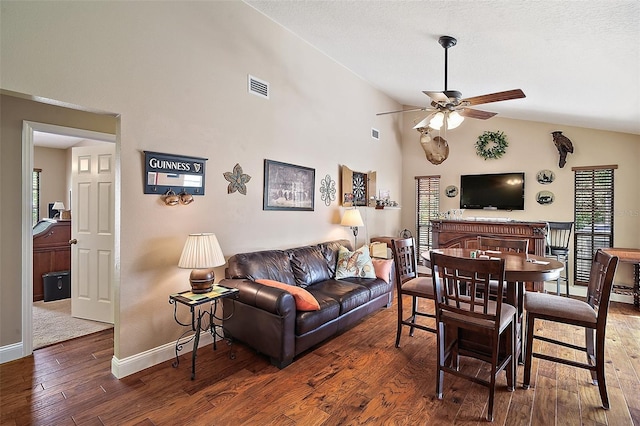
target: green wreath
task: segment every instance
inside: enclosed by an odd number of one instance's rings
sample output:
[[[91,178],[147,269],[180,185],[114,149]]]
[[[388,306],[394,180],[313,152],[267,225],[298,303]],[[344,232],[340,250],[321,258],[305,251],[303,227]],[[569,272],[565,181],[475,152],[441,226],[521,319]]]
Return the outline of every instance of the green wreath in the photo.
[[[479,137],[475,144],[477,154],[486,160],[489,159],[497,159],[504,155],[508,146],[508,143],[503,132],[494,132],[486,131],[481,135]]]

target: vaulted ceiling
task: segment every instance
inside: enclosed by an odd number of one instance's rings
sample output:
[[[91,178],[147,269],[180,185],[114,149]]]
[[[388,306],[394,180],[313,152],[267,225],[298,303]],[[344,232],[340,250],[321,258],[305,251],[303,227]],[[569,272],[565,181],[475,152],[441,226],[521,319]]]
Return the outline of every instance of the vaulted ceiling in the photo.
[[[505,0],[411,1],[400,0],[386,1],[290,1],[244,0],[250,5],[283,26],[394,99],[406,106],[428,106],[429,100],[422,90],[439,91],[444,90],[444,50],[437,41],[441,35],[452,35],[459,42],[448,51],[448,89],[461,91],[464,98],[518,88],[524,91],[526,98],[488,104],[478,108],[498,113],[503,117],[629,133],[640,134],[640,1],[634,0],[538,1]]]

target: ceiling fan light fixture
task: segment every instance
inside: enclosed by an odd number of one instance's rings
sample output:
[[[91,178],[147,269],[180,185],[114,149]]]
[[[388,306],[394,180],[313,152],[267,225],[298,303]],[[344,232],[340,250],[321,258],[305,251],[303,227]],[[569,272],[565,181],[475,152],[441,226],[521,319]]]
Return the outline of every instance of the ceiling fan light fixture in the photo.
[[[443,113],[442,112],[438,112],[430,119],[428,127],[429,127],[435,130],[438,130],[443,126],[445,117]]]
[[[464,117],[461,115],[456,111],[453,111],[448,114],[447,119],[447,129],[454,129],[458,127],[464,120]]]

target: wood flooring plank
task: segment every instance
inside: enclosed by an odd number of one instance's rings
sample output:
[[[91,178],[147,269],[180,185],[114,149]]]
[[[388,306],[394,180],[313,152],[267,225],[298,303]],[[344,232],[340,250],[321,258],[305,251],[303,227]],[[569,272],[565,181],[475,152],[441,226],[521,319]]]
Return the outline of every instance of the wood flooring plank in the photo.
[[[607,422],[610,425],[622,426],[634,424],[629,410],[626,404],[624,395],[621,389],[617,388],[608,388],[608,391],[610,403],[610,409],[605,412],[606,416]]]
[[[404,329],[400,348],[395,348],[396,305],[373,314],[344,332],[298,356],[290,366],[280,370],[270,364],[268,359],[240,342],[233,343],[236,359],[229,359],[227,346],[221,343],[216,352],[210,347],[199,348],[196,380],[190,380],[191,361],[189,353],[181,354],[179,368],[173,368],[170,360],[119,380],[110,374],[113,341],[113,330],[36,350],[33,356],[0,365],[0,425],[141,425],[234,425],[245,424],[301,426],[316,425],[399,424],[412,425],[485,425],[489,389],[446,373],[443,400],[435,398],[436,358],[434,334],[417,330],[412,338]],[[612,408],[608,411],[602,409],[597,387],[591,384],[589,371],[533,359],[531,389],[522,390],[523,366],[518,365],[516,391],[507,393],[505,373],[500,373],[495,403],[494,425],[640,425],[640,312],[626,305],[612,303],[607,335],[605,368]],[[584,332],[574,327],[564,328],[538,320],[535,325],[545,335],[566,337],[575,344],[584,344]],[[487,367],[483,362],[463,358],[461,369],[487,378]],[[584,354],[560,348],[555,353],[582,361]],[[547,343],[535,341],[536,347]]]
[[[534,403],[534,407],[545,407],[545,410],[533,410],[532,414],[531,423],[532,426],[543,426],[553,424],[555,423],[557,406],[556,402],[557,398],[556,381],[550,377],[538,375],[538,379],[535,390]],[[540,366],[544,363],[540,362]]]

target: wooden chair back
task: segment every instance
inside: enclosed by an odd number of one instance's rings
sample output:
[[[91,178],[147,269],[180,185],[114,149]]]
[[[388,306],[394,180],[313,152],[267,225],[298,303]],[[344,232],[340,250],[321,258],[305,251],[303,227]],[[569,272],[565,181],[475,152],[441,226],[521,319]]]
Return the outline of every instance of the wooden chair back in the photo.
[[[477,245],[479,250],[493,250],[502,252],[506,252],[527,253],[529,241],[528,239],[511,239],[481,236],[477,236]]]
[[[431,259],[434,278],[436,301],[436,318],[447,312],[480,320],[485,320],[495,323],[497,328],[503,298],[493,298],[487,292],[490,280],[496,287],[498,294],[502,294],[505,284],[504,259],[497,260],[462,258],[435,253],[431,253]]]
[[[394,239],[392,243],[393,249],[393,255],[395,264],[396,280],[397,286],[411,279],[416,278],[418,274],[417,263],[417,255],[413,237],[409,238],[403,239]]]
[[[609,308],[609,304],[616,270],[617,269],[618,257],[613,256],[599,249],[594,256],[590,272],[586,302],[596,310],[598,315],[597,324],[598,330],[603,330],[606,325],[606,321]]]

